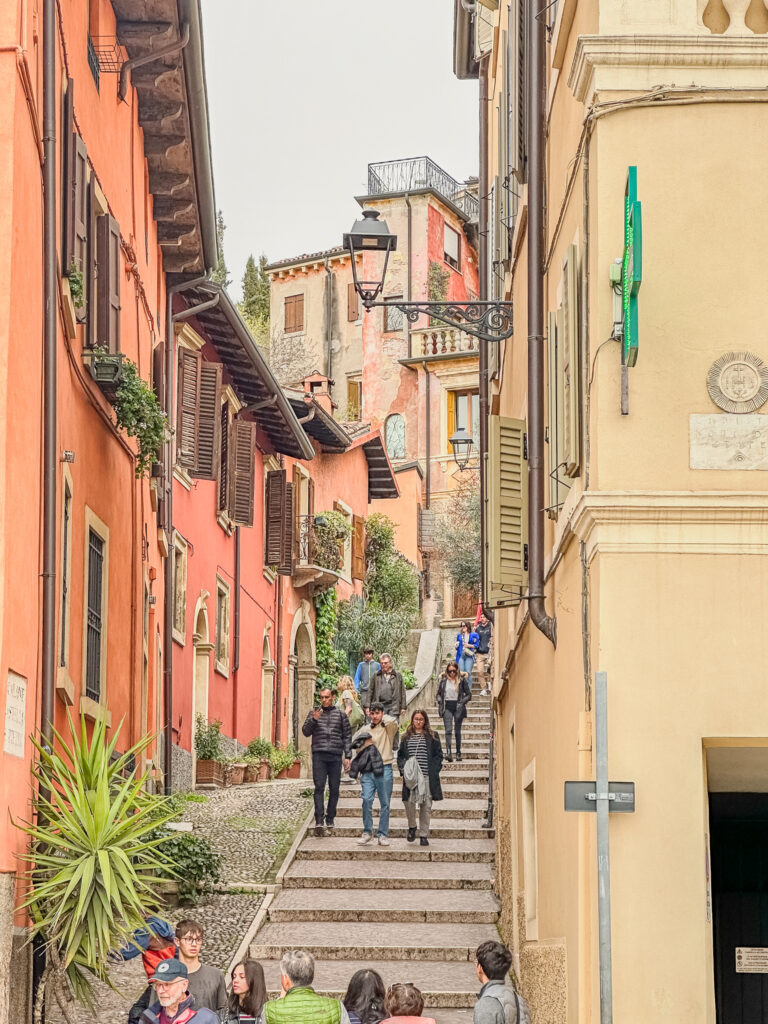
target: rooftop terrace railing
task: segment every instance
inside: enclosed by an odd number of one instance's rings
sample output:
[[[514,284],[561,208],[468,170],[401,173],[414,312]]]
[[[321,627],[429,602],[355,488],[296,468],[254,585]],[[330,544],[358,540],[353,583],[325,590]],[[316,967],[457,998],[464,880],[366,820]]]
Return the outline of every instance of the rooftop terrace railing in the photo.
[[[471,221],[477,219],[479,212],[479,198],[469,190],[466,184],[460,183],[427,156],[369,164],[368,169],[368,195],[382,195],[416,191],[422,189],[431,189],[462,210]]]

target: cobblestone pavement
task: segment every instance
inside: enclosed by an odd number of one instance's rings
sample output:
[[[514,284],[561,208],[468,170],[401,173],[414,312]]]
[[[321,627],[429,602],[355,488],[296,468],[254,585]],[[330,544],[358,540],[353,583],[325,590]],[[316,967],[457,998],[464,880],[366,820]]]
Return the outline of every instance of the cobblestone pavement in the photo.
[[[309,809],[312,798],[301,795],[307,791],[308,780],[282,780],[269,783],[207,791],[205,803],[188,803],[179,820],[193,822],[195,833],[206,837],[223,858],[221,891],[206,895],[193,907],[176,907],[167,912],[168,919],[174,923],[184,917],[195,917],[205,928],[203,961],[225,971],[264,899],[264,891],[238,892],[238,888],[245,885],[265,885],[272,881]],[[125,1024],[130,1006],[146,987],[146,977],[140,958],[115,966],[111,976],[117,992],[102,985],[97,986],[98,1017],[94,1017],[86,1009],[78,1007],[74,1013],[80,1024]],[[58,1007],[53,1006],[46,1019],[55,1024],[62,1022]]]

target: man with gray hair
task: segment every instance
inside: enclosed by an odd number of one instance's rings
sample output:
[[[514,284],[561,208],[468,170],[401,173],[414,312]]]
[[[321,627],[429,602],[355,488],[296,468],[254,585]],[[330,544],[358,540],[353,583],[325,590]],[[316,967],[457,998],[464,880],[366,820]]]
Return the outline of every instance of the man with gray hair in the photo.
[[[312,987],[315,969],[315,961],[311,954],[302,950],[292,950],[285,953],[281,960],[281,983],[284,993],[283,998],[267,1002],[264,1009],[266,1024],[350,1024],[348,1013],[340,1000],[318,995]]]
[[[401,674],[393,668],[391,655],[383,652],[380,656],[381,669],[373,675],[368,696],[369,703],[368,708],[375,703],[383,704],[384,714],[393,716],[404,715],[407,709],[406,692]]]

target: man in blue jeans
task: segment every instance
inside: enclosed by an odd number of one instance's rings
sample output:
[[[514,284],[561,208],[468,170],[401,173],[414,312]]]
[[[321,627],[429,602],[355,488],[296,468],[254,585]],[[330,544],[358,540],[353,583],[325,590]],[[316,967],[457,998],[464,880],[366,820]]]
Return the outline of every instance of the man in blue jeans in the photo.
[[[378,794],[380,807],[377,842],[382,846],[389,845],[388,836],[390,809],[393,786],[393,763],[394,759],[393,744],[398,731],[398,722],[395,717],[385,714],[383,704],[374,702],[369,709],[371,722],[369,729],[373,742],[381,756],[383,767],[383,777],[367,783],[363,782],[363,800],[364,834],[359,843],[369,842],[373,838],[372,825],[372,809],[374,794]],[[366,819],[366,800],[368,809]]]

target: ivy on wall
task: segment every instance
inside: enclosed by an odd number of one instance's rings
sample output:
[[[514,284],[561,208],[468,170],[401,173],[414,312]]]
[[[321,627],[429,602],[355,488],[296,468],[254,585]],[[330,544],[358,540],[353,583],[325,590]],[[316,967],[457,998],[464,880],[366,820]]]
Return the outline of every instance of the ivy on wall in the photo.
[[[318,670],[315,686],[315,695],[319,694],[320,690],[327,687],[336,693],[338,689],[337,683],[339,672],[346,672],[346,664],[341,665],[335,643],[337,624],[337,596],[335,586],[315,595],[314,599],[315,613],[316,662]]]

